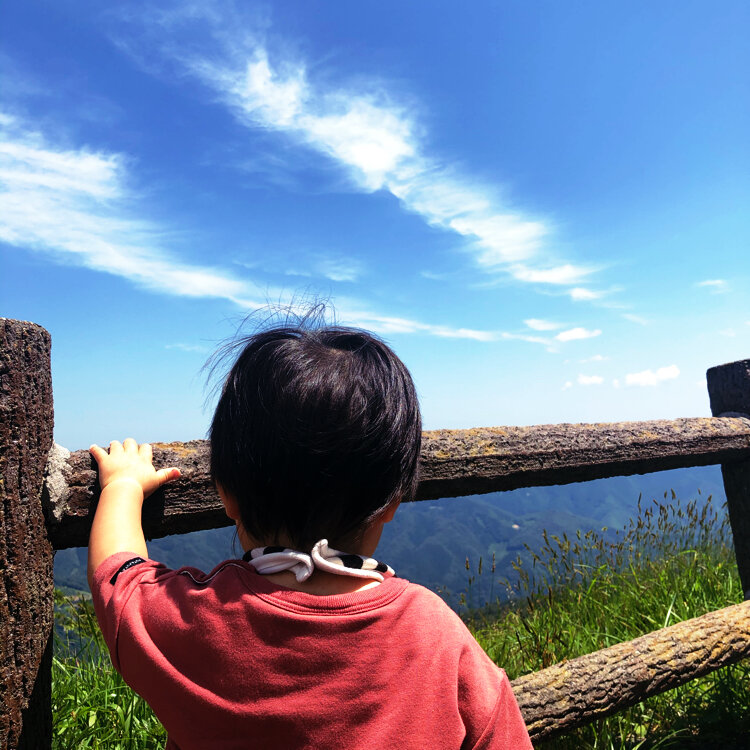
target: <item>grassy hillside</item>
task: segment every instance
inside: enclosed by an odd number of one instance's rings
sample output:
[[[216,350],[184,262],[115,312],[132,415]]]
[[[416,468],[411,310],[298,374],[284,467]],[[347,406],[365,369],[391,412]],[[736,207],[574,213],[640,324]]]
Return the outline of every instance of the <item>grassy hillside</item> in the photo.
[[[515,584],[507,584],[511,599],[500,607],[489,605],[467,612],[464,619],[486,652],[513,678],[741,601],[742,597],[726,514],[711,502],[692,501],[684,506],[670,498],[670,502],[646,502],[635,519],[613,536],[592,531],[567,537],[544,536],[543,545],[530,552],[532,565],[517,561],[518,576]],[[743,662],[646,701],[626,711],[583,728],[563,738],[538,744],[540,748],[575,750],[579,748],[718,748],[734,750],[747,749],[750,735],[750,661]],[[488,568],[469,570],[471,585],[466,597]]]
[[[555,536],[542,534],[512,563],[513,578],[504,581],[488,559],[457,563],[464,583],[465,620],[489,655],[513,677],[742,600],[725,514],[708,502],[660,504],[645,500],[639,513],[617,533],[594,531]],[[59,639],[53,670],[56,747],[163,748],[164,733],[146,705],[124,685],[103,654],[100,636],[88,603],[83,599],[61,601],[58,620],[68,636]],[[739,749],[750,731],[750,664],[744,663],[720,671],[540,747],[566,749],[706,748]],[[501,597],[488,601],[479,598],[480,581]]]

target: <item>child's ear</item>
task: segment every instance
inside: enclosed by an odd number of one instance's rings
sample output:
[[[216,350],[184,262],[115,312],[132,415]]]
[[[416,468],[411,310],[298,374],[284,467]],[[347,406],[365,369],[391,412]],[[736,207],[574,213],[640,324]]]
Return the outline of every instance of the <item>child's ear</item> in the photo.
[[[236,521],[240,520],[239,506],[235,498],[226,492],[221,485],[217,484],[216,488],[220,498],[224,506],[226,514],[231,520]]]

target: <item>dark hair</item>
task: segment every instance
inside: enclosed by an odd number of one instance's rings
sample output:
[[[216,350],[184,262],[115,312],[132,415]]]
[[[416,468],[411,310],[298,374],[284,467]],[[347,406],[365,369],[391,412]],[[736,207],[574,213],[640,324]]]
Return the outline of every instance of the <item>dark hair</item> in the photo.
[[[243,526],[253,538],[273,543],[284,533],[296,548],[307,550],[321,538],[328,538],[333,546],[341,540],[350,541],[396,499],[411,500],[415,494],[421,441],[421,418],[414,384],[406,367],[382,340],[362,330],[335,326],[310,328],[303,325],[272,328],[248,337],[226,379],[210,430],[212,479],[238,501]]]

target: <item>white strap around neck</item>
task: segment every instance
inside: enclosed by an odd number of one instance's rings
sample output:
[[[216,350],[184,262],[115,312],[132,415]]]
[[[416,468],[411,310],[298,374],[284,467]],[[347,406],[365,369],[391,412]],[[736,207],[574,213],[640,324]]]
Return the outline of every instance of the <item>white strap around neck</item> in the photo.
[[[245,553],[243,559],[254,567],[260,574],[271,574],[292,569],[298,582],[306,581],[316,569],[335,574],[376,580],[381,582],[387,577],[395,576],[395,572],[391,567],[370,557],[346,553],[328,547],[327,539],[321,539],[313,547],[310,554],[287,548],[276,546],[254,548]]]

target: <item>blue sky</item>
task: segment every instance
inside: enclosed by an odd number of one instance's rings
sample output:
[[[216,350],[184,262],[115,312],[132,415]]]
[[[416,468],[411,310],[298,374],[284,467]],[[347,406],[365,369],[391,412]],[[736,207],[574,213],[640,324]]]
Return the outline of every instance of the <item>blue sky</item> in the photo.
[[[265,305],[319,296],[330,299],[340,322],[373,329],[391,343],[415,375],[427,428],[664,418],[706,415],[705,368],[750,356],[750,220],[750,49],[746,42],[750,8],[745,2],[474,2],[246,2],[116,3],[16,0],[3,4],[0,64],[4,92],[0,126],[0,315],[37,322],[52,332],[57,440],[71,449],[130,435],[140,440],[185,440],[204,436],[212,403],[200,367],[245,315]]]

